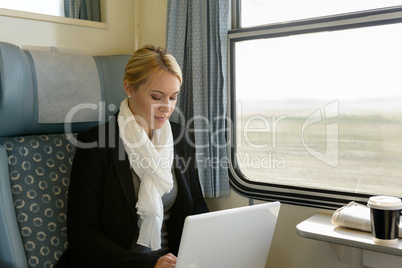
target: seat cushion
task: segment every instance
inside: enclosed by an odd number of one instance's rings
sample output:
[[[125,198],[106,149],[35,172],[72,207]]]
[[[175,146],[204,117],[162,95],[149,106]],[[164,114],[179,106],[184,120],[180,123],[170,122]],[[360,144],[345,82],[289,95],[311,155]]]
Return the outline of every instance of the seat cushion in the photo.
[[[54,134],[52,135],[41,135],[4,138],[0,140],[7,152],[10,184],[16,218],[29,267],[52,267],[57,261],[68,246],[67,239],[67,197],[71,167],[76,147],[68,140],[76,136],[69,134]]]

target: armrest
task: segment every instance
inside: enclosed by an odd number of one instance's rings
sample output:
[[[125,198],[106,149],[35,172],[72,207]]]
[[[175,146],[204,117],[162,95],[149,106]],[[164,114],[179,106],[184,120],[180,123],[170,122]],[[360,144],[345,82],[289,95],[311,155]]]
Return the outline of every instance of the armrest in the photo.
[[[3,145],[0,145],[0,227],[0,267],[9,268],[7,267],[27,268],[26,257],[21,238],[16,218],[9,180],[8,157],[6,150]]]

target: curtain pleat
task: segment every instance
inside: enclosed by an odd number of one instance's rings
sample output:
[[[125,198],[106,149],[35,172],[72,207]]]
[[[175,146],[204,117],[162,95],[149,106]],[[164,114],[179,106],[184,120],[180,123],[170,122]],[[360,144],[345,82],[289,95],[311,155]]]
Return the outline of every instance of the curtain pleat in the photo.
[[[100,21],[100,1],[98,0],[64,0],[64,3],[65,17],[95,21]]]
[[[229,195],[230,189],[228,171],[228,162],[225,133],[226,127],[227,92],[227,40],[229,8],[229,0],[168,0],[167,29],[167,48],[176,58],[183,71],[183,83],[176,110],[171,120],[181,123],[189,124],[195,144],[198,172],[205,197],[216,197]]]

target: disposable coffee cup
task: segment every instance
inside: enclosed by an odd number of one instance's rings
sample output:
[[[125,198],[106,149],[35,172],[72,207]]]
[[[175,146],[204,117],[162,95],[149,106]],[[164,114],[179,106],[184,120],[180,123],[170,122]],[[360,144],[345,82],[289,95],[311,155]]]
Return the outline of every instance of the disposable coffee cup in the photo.
[[[400,212],[402,208],[402,201],[400,198],[388,196],[374,196],[369,198],[368,205],[370,208],[371,230],[372,230],[373,241],[378,244],[391,245],[397,243],[398,239],[400,216]]]

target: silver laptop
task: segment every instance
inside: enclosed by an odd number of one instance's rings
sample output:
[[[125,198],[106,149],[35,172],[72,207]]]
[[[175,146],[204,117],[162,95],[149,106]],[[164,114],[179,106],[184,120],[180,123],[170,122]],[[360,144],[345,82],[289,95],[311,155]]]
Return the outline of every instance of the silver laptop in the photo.
[[[265,268],[266,263],[278,216],[280,207],[280,202],[275,202],[218,211],[198,215],[190,216],[186,218],[177,259],[176,268]]]

